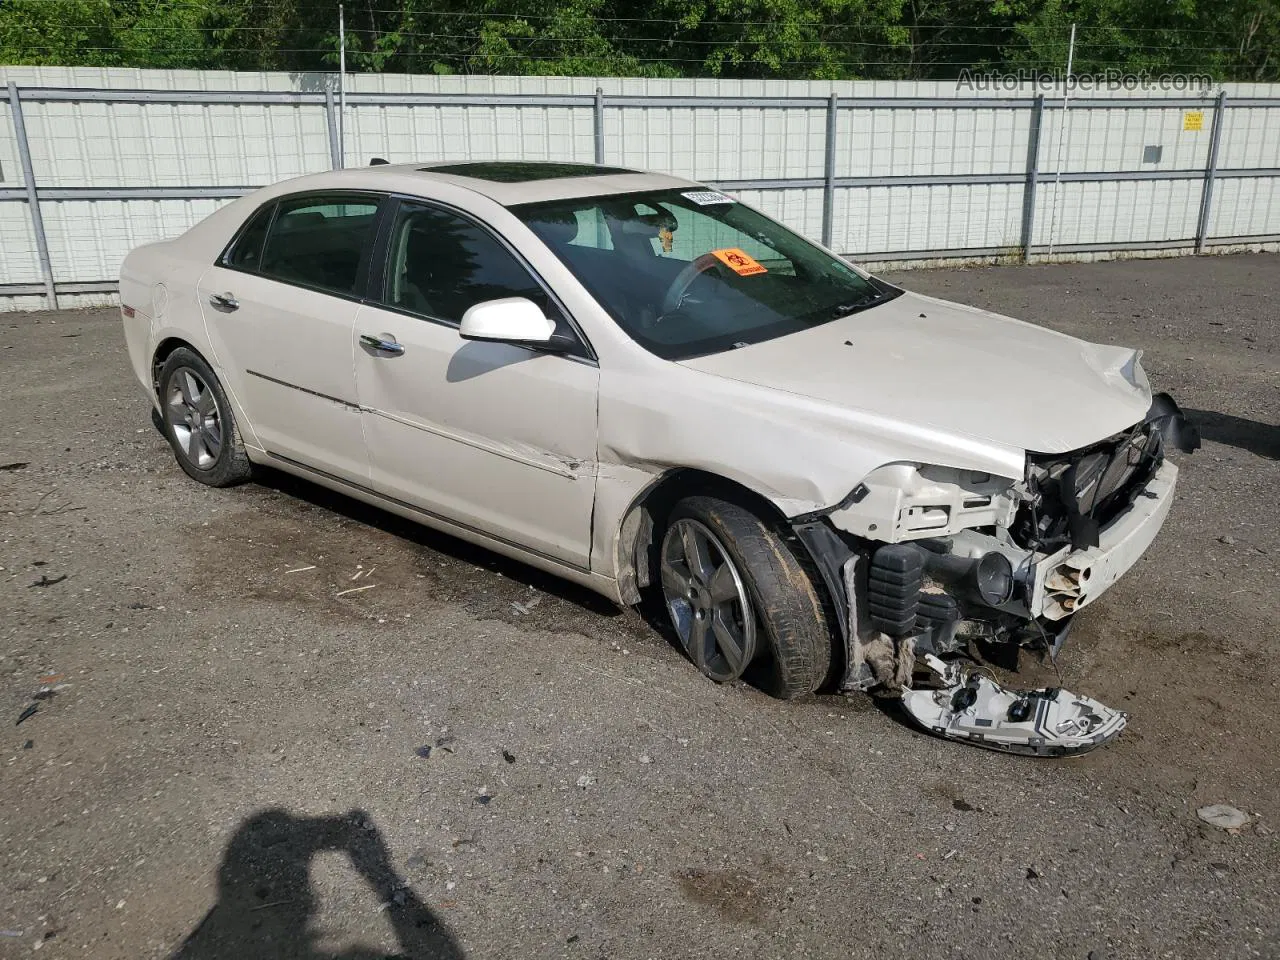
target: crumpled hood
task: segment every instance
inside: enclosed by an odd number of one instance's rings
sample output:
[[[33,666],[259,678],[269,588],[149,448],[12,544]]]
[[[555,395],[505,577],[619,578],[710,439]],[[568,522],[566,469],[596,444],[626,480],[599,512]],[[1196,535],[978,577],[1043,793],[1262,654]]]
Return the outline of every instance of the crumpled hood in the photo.
[[[692,369],[802,396],[834,405],[1032,452],[1063,453],[1095,443],[1142,420],[1153,399],[1133,349],[1091,343],[993,313],[907,292],[892,301],[822,326],[738,349],[682,362]]]

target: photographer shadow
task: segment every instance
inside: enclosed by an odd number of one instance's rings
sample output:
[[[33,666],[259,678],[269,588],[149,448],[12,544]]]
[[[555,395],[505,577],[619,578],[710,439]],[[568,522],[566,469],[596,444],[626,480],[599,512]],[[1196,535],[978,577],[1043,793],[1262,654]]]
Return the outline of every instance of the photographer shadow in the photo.
[[[263,810],[243,822],[227,846],[218,874],[218,901],[172,955],[170,960],[237,960],[268,957],[274,960],[460,960],[465,954],[446,928],[394,871],[386,844],[365,813],[358,810],[332,817],[297,817],[280,808]],[[325,850],[341,852],[386,907],[383,914],[397,941],[398,953],[355,946],[336,953],[318,947],[317,898],[310,876],[312,860]]]

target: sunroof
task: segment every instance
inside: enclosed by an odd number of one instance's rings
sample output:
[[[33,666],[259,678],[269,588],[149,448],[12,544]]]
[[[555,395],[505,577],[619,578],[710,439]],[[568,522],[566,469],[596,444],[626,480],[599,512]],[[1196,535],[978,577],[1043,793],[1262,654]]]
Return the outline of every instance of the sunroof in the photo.
[[[513,183],[553,179],[609,175],[633,172],[625,169],[588,164],[560,162],[480,161],[419,168],[423,171],[449,174],[494,182]]]

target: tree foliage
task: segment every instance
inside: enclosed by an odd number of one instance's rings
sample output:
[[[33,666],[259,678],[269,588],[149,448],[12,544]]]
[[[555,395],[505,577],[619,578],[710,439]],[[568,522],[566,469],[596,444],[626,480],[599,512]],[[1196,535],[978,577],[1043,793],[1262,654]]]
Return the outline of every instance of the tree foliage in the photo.
[[[985,0],[555,0],[356,0],[345,5],[347,68],[362,71],[623,76],[827,79],[953,79],[962,68],[1060,70],[1065,62],[1071,24],[1077,23],[1076,72],[1207,73],[1216,80],[1280,80],[1280,0]],[[0,0],[0,63],[229,69],[332,70],[338,59],[338,2],[327,0]]]

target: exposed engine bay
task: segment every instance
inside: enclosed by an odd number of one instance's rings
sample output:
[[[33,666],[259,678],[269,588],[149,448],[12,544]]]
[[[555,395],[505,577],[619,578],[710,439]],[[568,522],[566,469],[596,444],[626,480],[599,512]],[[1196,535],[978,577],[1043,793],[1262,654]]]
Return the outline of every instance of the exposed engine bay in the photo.
[[[925,467],[895,467],[899,493],[880,489],[874,474],[830,515],[795,524],[795,531],[814,556],[831,593],[844,601],[836,616],[846,639],[845,692],[876,690],[901,697],[908,716],[932,733],[986,747],[1036,756],[1061,756],[1087,751],[1115,737],[1125,727],[1125,715],[1091,699],[1056,689],[1017,692],[965,665],[975,642],[1038,649],[1054,659],[1065,640],[1075,613],[1098,597],[1142,556],[1167,517],[1178,470],[1163,456],[1170,447],[1189,453],[1199,447],[1198,433],[1167,395],[1160,394],[1145,419],[1124,432],[1070,454],[1029,455],[1021,482],[1001,484],[998,478]],[[914,678],[922,662],[933,686],[915,690]],[[887,501],[897,515],[883,511]]]

